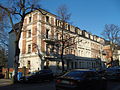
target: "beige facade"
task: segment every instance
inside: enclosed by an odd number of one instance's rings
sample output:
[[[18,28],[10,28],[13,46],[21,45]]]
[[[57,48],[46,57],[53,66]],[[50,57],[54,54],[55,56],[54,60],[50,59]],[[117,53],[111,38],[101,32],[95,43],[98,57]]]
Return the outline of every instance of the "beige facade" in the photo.
[[[59,20],[57,20],[55,15],[52,14],[47,12],[47,14],[46,15],[42,15],[39,11],[35,11],[26,16],[26,17],[24,21],[23,31],[21,37],[19,45],[21,51],[20,56],[20,67],[26,66],[26,67],[30,69],[30,71],[33,71],[42,69],[42,65],[41,64],[47,65],[56,70],[55,72],[59,71],[56,69],[61,68],[58,66],[61,66],[60,58],[58,59],[60,52],[61,54],[61,50],[59,47],[60,43],[59,43],[55,41],[59,41],[61,39],[62,25],[63,23]],[[91,34],[84,30],[80,30],[80,29],[71,25],[67,23],[65,23],[64,37],[67,41],[66,42],[70,44],[71,44],[71,46],[67,48],[65,48],[64,52],[65,66],[67,65],[69,69],[76,68],[96,68],[100,65],[98,65],[99,61],[97,61],[98,58],[102,58],[101,54],[103,45],[105,40],[97,36]],[[46,11],[43,10],[44,14]],[[71,37],[75,37],[71,39],[70,40]],[[42,58],[39,56],[42,55]]]

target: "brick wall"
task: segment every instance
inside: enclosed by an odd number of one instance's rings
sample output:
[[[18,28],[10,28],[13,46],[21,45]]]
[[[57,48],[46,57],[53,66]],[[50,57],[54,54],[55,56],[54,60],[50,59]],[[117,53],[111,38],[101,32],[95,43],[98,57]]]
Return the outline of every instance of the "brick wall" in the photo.
[[[41,25],[41,36],[44,35],[45,35],[46,31],[45,24],[43,22]],[[41,51],[44,52],[45,50],[45,43],[41,37]],[[45,22],[45,16],[42,16],[42,21]]]
[[[36,48],[37,40],[37,23],[35,23],[34,25],[33,23],[32,30],[32,52],[36,52]]]

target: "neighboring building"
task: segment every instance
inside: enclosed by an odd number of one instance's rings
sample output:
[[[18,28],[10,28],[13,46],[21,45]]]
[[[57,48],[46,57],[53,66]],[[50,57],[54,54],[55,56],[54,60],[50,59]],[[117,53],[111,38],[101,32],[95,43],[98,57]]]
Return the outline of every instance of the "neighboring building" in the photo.
[[[48,66],[56,72],[61,68],[60,51],[61,51],[59,47],[60,43],[59,43],[55,41],[59,41],[61,37],[61,31],[62,23],[61,21],[56,19],[56,15],[54,15],[44,10],[41,11],[46,12],[48,13],[46,15],[42,15],[41,12],[37,11],[32,12],[28,15],[25,17],[23,27],[23,32],[22,32],[19,45],[20,49],[20,67],[27,67],[32,73],[32,71],[41,70],[43,65]],[[65,37],[66,38],[75,37],[77,37],[69,41],[72,43],[76,42],[75,44],[68,48],[66,48],[64,54],[65,66],[67,65],[69,67],[66,67],[67,69],[80,68],[101,68],[101,62],[100,58],[102,58],[102,50],[104,43],[104,39],[99,37],[95,35],[93,35],[84,30],[80,30],[80,29],[71,25],[67,23],[65,28],[64,33],[67,33]],[[9,63],[12,63],[8,65],[12,65],[13,62],[14,53],[13,45],[12,45],[14,42],[14,34],[12,33],[10,33],[10,37],[13,37],[10,41],[11,44],[9,49],[9,53],[12,53],[13,55],[9,56],[10,58]]]
[[[105,63],[107,67],[111,67],[112,66],[111,62],[112,60],[112,55],[113,57],[112,52],[112,51],[110,47],[110,45],[105,45],[103,48],[103,58]]]
[[[77,65],[77,68],[91,68],[89,69],[96,68],[101,68],[103,63],[102,64],[101,58],[102,60],[102,50],[104,43],[104,39],[97,36],[91,34],[84,30],[83,31],[79,29],[78,31],[79,33],[77,46],[76,53],[77,51],[76,59],[73,61],[75,65],[73,66],[75,66],[74,69]]]
[[[118,51],[118,57],[119,59],[118,58],[119,62],[119,66],[120,64],[120,48]]]
[[[1,47],[0,48],[0,66],[5,67],[7,67],[7,54],[5,50]]]
[[[103,48],[104,53],[103,54],[103,59],[106,64],[107,68],[108,67],[118,66],[119,64],[120,57],[119,59],[120,55],[120,53],[119,50],[120,52],[119,48],[120,50],[119,46],[116,47],[116,51],[115,49],[113,53],[112,49],[111,51],[111,47],[108,43],[108,45],[106,44]]]
[[[14,67],[13,64],[14,66],[14,62],[15,50],[15,43],[16,37],[14,32],[12,31],[10,32],[9,33],[9,40],[8,53],[8,68],[13,68]]]
[[[113,58],[113,66],[119,66],[120,58],[120,46],[118,44],[115,50],[114,49]]]

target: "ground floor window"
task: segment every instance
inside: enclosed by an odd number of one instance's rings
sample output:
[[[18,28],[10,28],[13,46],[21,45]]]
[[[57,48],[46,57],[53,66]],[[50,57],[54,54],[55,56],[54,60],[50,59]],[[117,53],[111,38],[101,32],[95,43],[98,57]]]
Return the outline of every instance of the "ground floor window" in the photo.
[[[27,68],[30,69],[31,69],[31,63],[28,59],[27,64]]]
[[[75,68],[79,68],[77,66],[77,62],[75,62]]]
[[[73,62],[71,62],[71,63],[71,67],[73,70],[74,66]]]

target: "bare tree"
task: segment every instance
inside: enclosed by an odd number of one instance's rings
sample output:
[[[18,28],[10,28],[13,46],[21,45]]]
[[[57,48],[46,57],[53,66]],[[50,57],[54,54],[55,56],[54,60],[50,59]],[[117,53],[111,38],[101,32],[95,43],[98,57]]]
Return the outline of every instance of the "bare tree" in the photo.
[[[112,53],[112,55],[114,54],[115,59],[117,56],[116,52],[118,44],[119,44],[120,34],[120,29],[117,25],[111,24],[107,24],[106,23],[105,28],[102,33],[103,36],[107,41],[108,39],[109,43]],[[111,64],[113,60],[113,56],[111,58]]]
[[[8,24],[5,23],[8,23],[8,18],[5,11],[0,8],[0,29],[1,27],[0,32],[0,46],[4,47],[3,46],[9,47],[8,46],[8,41],[7,43],[8,39]]]
[[[107,40],[110,41],[110,45],[113,52],[114,52],[114,51],[116,47],[116,43],[117,45],[120,38],[120,29],[117,25],[111,24],[106,24],[105,27],[104,31],[102,33],[103,37]]]
[[[19,42],[21,35],[22,30],[24,21],[24,19],[26,16],[27,15],[33,11],[36,10],[38,10],[43,14],[41,10],[39,9],[40,7],[40,5],[38,5],[40,0],[8,0],[8,2],[10,1],[9,5],[6,6],[6,5],[1,4],[0,7],[2,9],[6,12],[8,17],[9,17],[9,19],[12,29],[16,36],[15,47],[15,53],[14,68],[15,69],[14,82],[18,81],[17,80],[17,76],[19,63],[18,64],[19,60],[19,56],[20,52],[19,46]],[[19,22],[17,26],[19,28],[15,29],[16,28],[15,25],[16,21]]]
[[[5,11],[0,8],[0,44],[1,52],[4,54],[1,54],[3,58],[0,59],[1,62],[2,60],[2,66],[5,67],[7,66],[7,62],[8,52],[8,27],[7,29],[8,24],[10,24],[8,22],[8,18]],[[8,23],[7,25],[6,23]]]
[[[59,38],[57,44],[59,48],[60,51],[59,51],[62,64],[62,71],[66,70],[65,69],[64,64],[65,64],[64,57],[66,51],[69,52],[70,52],[70,49],[74,49],[75,41],[76,35],[75,37],[72,33],[71,35],[70,29],[70,25],[68,23],[69,20],[71,15],[68,11],[68,8],[64,5],[60,5],[62,6],[58,7],[57,11],[58,15],[58,21],[59,21],[61,25],[59,26],[57,26],[57,28],[56,33],[60,34],[58,36]],[[68,27],[69,30],[65,29]]]
[[[41,61],[41,68],[43,69],[44,68],[44,64],[46,60],[45,59],[45,53],[40,51],[40,47],[35,43],[33,43],[35,49],[36,47],[37,51],[36,53],[39,57]]]

